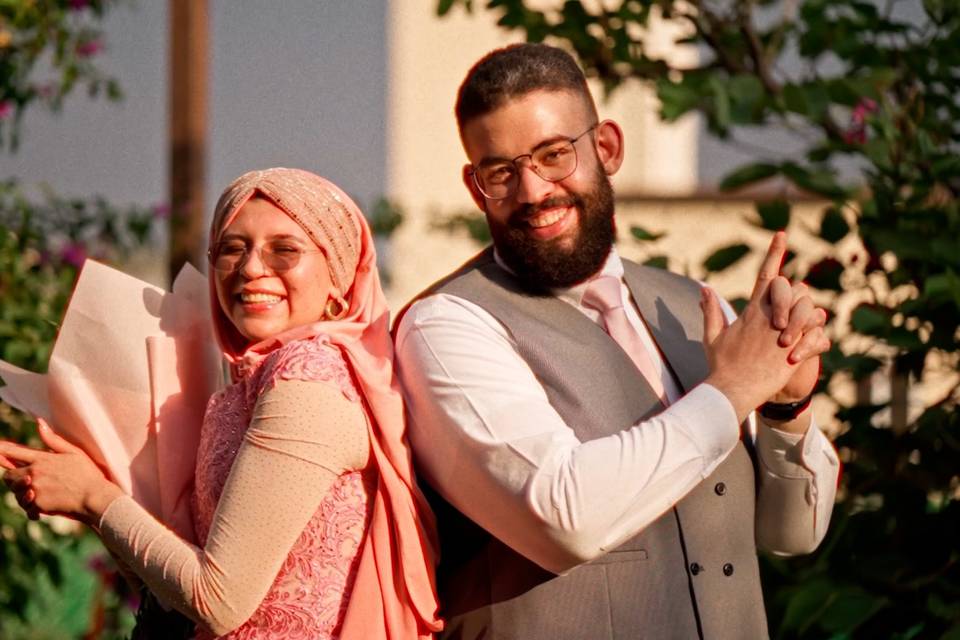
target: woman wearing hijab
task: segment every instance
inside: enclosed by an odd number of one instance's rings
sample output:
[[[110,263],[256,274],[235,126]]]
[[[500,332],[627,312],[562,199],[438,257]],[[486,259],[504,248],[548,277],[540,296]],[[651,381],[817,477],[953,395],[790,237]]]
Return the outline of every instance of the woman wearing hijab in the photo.
[[[232,384],[211,398],[204,419],[196,464],[193,514],[198,546],[177,537],[104,476],[84,453],[41,425],[41,436],[50,452],[0,442],[0,454],[18,463],[4,478],[28,513],[60,513],[94,525],[106,546],[139,576],[160,601],[196,620],[199,638],[342,638],[348,640],[427,638],[440,628],[432,573],[433,521],[425,500],[415,486],[405,435],[401,400],[393,372],[387,308],[379,282],[371,234],[357,206],[333,184],[305,170],[271,169],[244,174],[229,186],[219,200],[210,233],[210,281],[215,331],[232,373]]]

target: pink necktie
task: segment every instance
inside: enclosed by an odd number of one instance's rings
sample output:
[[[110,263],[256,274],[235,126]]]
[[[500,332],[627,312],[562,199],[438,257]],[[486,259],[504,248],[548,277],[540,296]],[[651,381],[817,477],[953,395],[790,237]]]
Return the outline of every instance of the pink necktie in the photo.
[[[613,276],[602,276],[590,282],[582,298],[582,304],[600,312],[607,332],[623,349],[646,379],[663,404],[668,405],[662,381],[648,351],[634,328],[629,322],[623,306],[620,280]]]

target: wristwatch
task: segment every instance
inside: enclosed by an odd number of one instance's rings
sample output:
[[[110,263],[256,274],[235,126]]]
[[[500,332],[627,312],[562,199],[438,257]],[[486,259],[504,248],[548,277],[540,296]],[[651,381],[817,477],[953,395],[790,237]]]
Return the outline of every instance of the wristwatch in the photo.
[[[813,391],[805,397],[795,402],[785,403],[766,402],[758,408],[758,413],[763,417],[771,420],[782,421],[788,421],[794,419],[810,405],[813,395]]]

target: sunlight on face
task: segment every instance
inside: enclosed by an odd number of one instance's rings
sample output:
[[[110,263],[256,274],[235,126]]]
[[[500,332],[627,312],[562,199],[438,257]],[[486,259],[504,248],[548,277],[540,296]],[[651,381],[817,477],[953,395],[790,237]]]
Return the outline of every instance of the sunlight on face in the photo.
[[[324,255],[296,222],[269,200],[255,196],[242,206],[234,219],[221,236],[217,250],[236,257],[237,267],[231,271],[215,271],[216,294],[221,308],[240,334],[252,342],[257,342],[293,328],[321,320],[328,297],[335,292]],[[268,257],[270,253],[296,265],[285,270],[280,259]]]

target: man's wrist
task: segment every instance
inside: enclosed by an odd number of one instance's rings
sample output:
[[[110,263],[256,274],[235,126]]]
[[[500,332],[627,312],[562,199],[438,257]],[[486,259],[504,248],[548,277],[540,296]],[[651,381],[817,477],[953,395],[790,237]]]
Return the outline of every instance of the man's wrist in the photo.
[[[792,402],[775,402],[769,401],[760,405],[757,410],[762,417],[769,420],[780,422],[788,422],[794,420],[809,407],[813,396],[813,390],[807,396],[799,400]]]

